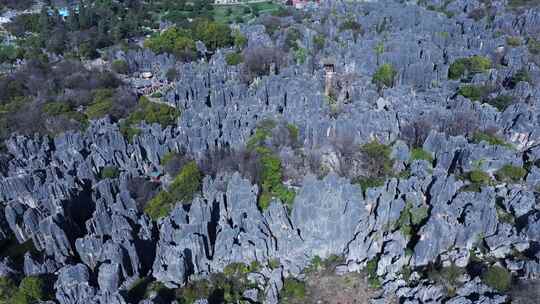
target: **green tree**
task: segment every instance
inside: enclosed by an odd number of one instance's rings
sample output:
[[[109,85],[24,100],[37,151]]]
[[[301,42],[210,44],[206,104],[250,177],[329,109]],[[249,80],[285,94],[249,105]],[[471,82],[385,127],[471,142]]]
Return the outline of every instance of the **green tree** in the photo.
[[[17,291],[17,287],[15,283],[10,278],[4,277],[0,277],[0,304],[7,304],[11,303],[12,298],[16,292]]]
[[[157,35],[155,35],[148,39],[144,42],[144,46],[156,53],[170,53],[175,55],[179,57],[183,57],[195,51],[195,41],[191,38],[191,34],[188,30],[183,30],[173,27]]]
[[[378,86],[380,88],[387,87],[391,87],[393,86],[395,81],[395,77],[397,76],[397,72],[391,64],[383,64],[376,72],[372,78],[372,82]]]
[[[32,304],[38,301],[46,300],[49,298],[47,285],[45,281],[42,277],[34,276],[28,276],[23,279],[19,285],[19,289],[17,291],[14,295],[11,303],[16,304]]]
[[[211,21],[207,20],[200,20],[196,22],[194,29],[194,35],[197,39],[202,41],[210,50],[214,50],[221,47],[229,46],[233,44],[233,38],[231,33],[231,29],[226,25]]]

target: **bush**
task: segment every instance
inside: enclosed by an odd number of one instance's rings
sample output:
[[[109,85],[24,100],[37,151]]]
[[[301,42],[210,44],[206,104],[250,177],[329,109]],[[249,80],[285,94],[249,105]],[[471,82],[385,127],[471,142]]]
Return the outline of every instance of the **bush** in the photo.
[[[433,157],[431,153],[426,151],[421,148],[413,148],[411,152],[411,159],[414,160],[425,160],[429,162],[429,163],[433,163]]]
[[[17,291],[13,297],[11,303],[16,304],[32,304],[39,301],[44,301],[49,299],[48,287],[45,281],[42,277],[33,276],[29,276],[24,278],[21,282]]]
[[[111,67],[113,71],[119,74],[128,74],[129,72],[129,68],[127,62],[123,60],[116,60],[112,62]]]
[[[262,192],[259,201],[259,207],[263,210],[269,207],[272,197],[276,197],[289,207],[291,211],[295,195],[294,191],[287,189],[282,183],[282,175],[281,160],[276,156],[275,156],[265,149],[258,149],[258,153],[261,154],[261,165],[262,169],[261,174],[261,187]]]
[[[101,179],[114,179],[119,177],[119,171],[117,167],[111,166],[107,166],[109,167],[105,167],[101,170],[100,175]]]
[[[323,50],[326,42],[325,36],[321,34],[318,34],[313,37],[313,41],[314,49],[317,51]]]
[[[129,115],[120,125],[120,130],[126,138],[130,139],[135,135],[139,133],[134,127],[141,122],[145,121],[150,124],[155,123],[159,123],[164,128],[175,123],[181,113],[174,107],[162,104],[152,103],[146,97],[141,97],[136,110]]]
[[[459,280],[461,276],[465,273],[465,269],[460,268],[454,264],[451,264],[450,266],[439,269],[433,269],[428,272],[428,278],[431,280],[444,286],[450,296],[453,296],[459,284]]]
[[[531,78],[528,71],[524,68],[522,68],[519,70],[503,84],[510,89],[514,89],[519,82],[526,82],[531,83]]]
[[[0,304],[7,304],[11,303],[12,298],[15,293],[16,293],[17,289],[17,287],[14,281],[7,277],[0,277]]]
[[[510,272],[504,268],[499,266],[493,266],[488,268],[486,272],[481,276],[485,284],[491,287],[500,292],[505,292],[509,290],[511,286],[512,280],[512,276]]]
[[[500,95],[496,97],[488,100],[487,99],[486,103],[494,107],[500,111],[502,112],[503,111],[508,107],[514,103],[514,97],[506,95]]]
[[[71,105],[67,103],[63,102],[49,102],[44,105],[43,111],[48,114],[54,116],[65,114],[72,111]]]
[[[242,34],[238,31],[234,31],[233,34],[234,46],[239,50],[243,49],[246,45],[247,45],[248,41],[247,37]]]
[[[508,46],[513,47],[517,47],[521,45],[522,43],[521,37],[517,36],[510,36],[506,38],[506,42]]]
[[[85,113],[89,119],[95,119],[103,117],[109,113],[113,106],[113,101],[112,97],[114,92],[110,89],[102,89],[94,91],[94,98],[91,105],[86,109]]]
[[[195,161],[191,161],[183,167],[179,174],[176,177],[170,187],[169,191],[175,201],[179,201],[183,203],[190,203],[193,198],[195,193],[201,190],[202,177],[203,177]]]
[[[505,165],[495,173],[497,180],[505,182],[512,182],[516,183],[520,181],[524,178],[527,173],[527,172],[524,168],[520,167],[513,166],[509,164],[508,164],[506,165]]]
[[[147,203],[143,211],[154,220],[158,220],[160,218],[167,216],[173,207],[176,202],[174,200],[170,194],[166,191],[161,191],[153,198]]]
[[[494,135],[488,133],[480,132],[475,132],[473,135],[472,140],[473,142],[478,144],[479,143],[483,141],[484,141],[491,145],[495,145],[504,146],[509,148],[513,148],[511,144],[507,143],[502,139]]]
[[[458,91],[458,94],[464,97],[474,101],[480,101],[484,99],[489,93],[490,92],[490,88],[486,86],[466,85],[461,87]]]
[[[540,42],[533,38],[530,38],[527,43],[527,46],[530,53],[534,55],[539,55],[540,53]]]
[[[392,65],[388,64],[383,64],[376,72],[372,78],[372,82],[378,86],[379,88],[386,87],[392,87],[395,81],[395,77],[397,76],[397,72]]]
[[[492,64],[491,60],[489,58],[477,55],[467,58],[460,58],[455,61],[450,65],[448,77],[451,79],[456,80],[460,79],[468,74],[482,73],[486,71],[491,68]]]
[[[393,172],[393,166],[394,162],[391,158],[391,147],[378,142],[375,140],[371,142],[366,144],[365,144],[360,148],[364,156],[364,161],[367,167],[367,171],[369,171],[373,176],[382,178],[390,176]]]
[[[231,53],[227,54],[225,59],[227,64],[233,66],[235,66],[239,64],[243,61],[242,55],[240,53],[234,52],[235,53]]]
[[[281,299],[280,303],[292,303],[305,298],[306,288],[305,283],[291,278],[286,278],[284,281],[283,287],[281,291],[280,299]]]
[[[474,170],[470,172],[469,171],[468,177],[469,175],[469,179],[472,183],[482,185],[489,185],[491,182],[491,177],[487,173],[480,170]]]
[[[192,38],[192,34],[190,31],[176,28],[177,27],[172,27],[161,33],[151,37],[144,42],[144,46],[156,53],[170,53],[183,60],[192,60],[195,56],[195,42]]]
[[[381,288],[381,283],[378,277],[377,272],[379,258],[373,258],[367,262],[365,270],[367,274],[369,286],[376,289]]]

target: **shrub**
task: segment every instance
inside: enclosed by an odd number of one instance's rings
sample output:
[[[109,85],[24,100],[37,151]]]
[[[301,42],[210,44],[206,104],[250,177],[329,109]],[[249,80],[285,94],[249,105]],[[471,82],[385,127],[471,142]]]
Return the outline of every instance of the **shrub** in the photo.
[[[433,269],[428,272],[428,278],[431,280],[444,286],[450,296],[453,296],[459,284],[459,278],[465,273],[464,269],[460,268],[454,264],[451,264],[450,266],[439,269]]]
[[[294,145],[298,142],[299,136],[299,130],[297,126],[293,124],[287,124],[287,128],[289,133],[290,142]]]
[[[377,270],[379,259],[380,258],[373,258],[367,262],[365,270],[367,274],[369,286],[376,289],[381,288],[381,283],[379,279],[377,274]]]
[[[364,156],[364,160],[367,166],[368,171],[372,173],[376,177],[386,177],[390,176],[393,172],[393,166],[394,162],[391,158],[391,147],[378,142],[379,141],[374,140],[369,143],[365,144],[360,148]]]
[[[474,101],[478,101],[482,100],[489,94],[490,90],[490,88],[486,86],[466,85],[461,87],[458,91],[458,94],[464,97]]]
[[[14,281],[7,277],[0,277],[0,304],[7,304],[11,303],[12,298],[15,293],[16,293],[17,287]]]
[[[258,153],[261,154],[261,164],[262,168],[261,175],[261,187],[262,192],[259,201],[259,207],[264,211],[269,205],[272,197],[277,197],[290,208],[291,211],[295,195],[294,191],[287,189],[282,183],[282,175],[281,160],[272,154],[268,150],[262,149],[258,149]]]
[[[156,53],[170,53],[176,55],[178,58],[188,60],[194,58],[195,46],[195,42],[192,38],[192,34],[190,31],[176,28],[177,27],[173,27],[151,37],[144,42],[144,46]]]
[[[12,299],[12,304],[31,304],[40,301],[44,301],[49,299],[48,291],[48,287],[44,279],[40,277],[34,276],[29,276],[24,278],[23,278],[16,293],[14,295]]]
[[[247,37],[240,33],[240,31],[234,31],[233,34],[233,38],[235,47],[240,50],[244,48],[247,45],[248,41]]]
[[[170,194],[166,191],[161,191],[152,199],[147,203],[143,211],[154,220],[158,220],[159,218],[167,216],[175,203],[176,203]]]
[[[386,87],[392,87],[395,81],[395,77],[397,76],[397,72],[391,64],[383,64],[383,65],[379,67],[379,68],[374,75],[372,79],[372,82],[378,86],[379,88]]]
[[[533,38],[529,38],[529,41],[527,41],[527,48],[529,49],[529,53],[533,54],[534,55],[540,55],[540,41]]]
[[[126,138],[130,139],[141,131],[136,131],[135,125],[143,121],[150,123],[159,123],[164,128],[175,123],[181,113],[174,107],[162,104],[152,103],[145,97],[141,97],[138,105],[135,111],[132,112],[125,120],[120,123],[120,130]]]
[[[314,49],[317,51],[319,51],[323,49],[325,45],[326,40],[324,36],[325,35],[318,34],[313,37],[313,41]]]
[[[467,58],[460,58],[456,60],[450,65],[448,77],[451,79],[456,80],[460,79],[468,74],[482,73],[486,71],[491,68],[492,64],[491,60],[489,58],[477,55]]]
[[[303,37],[302,33],[296,28],[293,27],[286,31],[288,32],[287,33],[285,39],[285,47],[288,49],[296,49],[299,47],[297,41],[302,39]]]
[[[106,178],[112,179],[117,178],[119,175],[119,171],[117,167],[112,166],[108,166],[103,168],[100,173],[100,177],[103,179],[108,179]]]
[[[363,192],[367,191],[367,189],[372,188],[379,187],[383,186],[385,182],[384,178],[365,177],[361,177],[354,179],[352,182],[359,185]]]
[[[491,177],[487,173],[480,170],[474,170],[470,172],[469,171],[468,177],[469,175],[469,179],[472,183],[482,185],[486,185],[490,184],[491,180]]]
[[[508,165],[505,165],[501,168],[495,173],[497,180],[507,182],[518,182],[522,180],[525,176],[527,172],[524,168],[510,165],[511,164],[506,164]]]
[[[514,97],[506,95],[500,95],[496,97],[488,100],[487,99],[486,103],[494,107],[500,111],[504,111],[506,108],[514,103]]]
[[[301,300],[305,298],[306,288],[305,283],[291,278],[285,278],[284,282],[280,297],[281,301],[280,303],[290,303],[296,301]]]
[[[506,142],[502,139],[494,135],[488,133],[482,132],[476,132],[473,134],[472,141],[477,144],[483,141],[487,142],[488,144],[493,145],[506,146],[504,147],[512,148],[512,145]]]
[[[165,154],[161,160],[161,164],[164,168],[165,173],[166,173],[172,176],[176,176],[180,171],[182,167],[186,165],[189,161],[190,160],[186,157],[178,153],[172,152],[168,152],[170,153]]]
[[[521,45],[522,43],[521,37],[517,36],[510,36],[506,38],[506,42],[508,46],[513,47],[517,47]]]
[[[169,189],[171,195],[175,201],[179,201],[185,203],[190,203],[194,196],[196,192],[200,191],[202,179],[202,174],[199,169],[195,161],[191,161],[183,167],[179,174],[175,178]]]
[[[110,89],[100,89],[95,91],[93,95],[94,95],[93,100],[90,106],[86,109],[85,113],[89,119],[95,119],[103,117],[109,113],[113,106],[113,101],[112,96],[113,98],[114,91]]]
[[[114,72],[121,74],[128,74],[129,72],[129,67],[126,61],[122,60],[116,60],[112,62],[111,67]]]
[[[433,157],[431,153],[426,151],[421,148],[413,148],[411,152],[411,159],[414,160],[425,160],[429,162],[429,163],[433,163]]]
[[[232,53],[227,54],[225,59],[227,64],[233,66],[240,64],[243,60],[242,56],[240,53],[234,52]]]
[[[460,79],[465,73],[467,69],[466,63],[466,59],[458,59],[450,65],[448,77],[451,79],[456,80]]]
[[[540,42],[533,38],[530,38],[527,43],[527,46],[530,53],[534,55],[539,55],[540,53]]]
[[[68,103],[62,102],[49,102],[44,105],[43,111],[48,114],[54,116],[55,116],[67,113],[71,111],[71,107]]]
[[[210,296],[212,291],[210,283],[206,280],[201,280],[197,281],[191,282],[185,286],[176,290],[175,295],[176,293],[176,298],[180,300],[180,303],[185,304],[190,304],[194,303],[199,299],[206,299]]]
[[[485,284],[491,287],[500,292],[505,292],[509,290],[511,286],[512,280],[512,276],[510,272],[504,268],[499,266],[493,266],[488,268],[486,272],[481,276]]]
[[[531,78],[528,71],[524,68],[519,69],[514,75],[507,80],[504,84],[511,89],[515,88],[518,83],[521,82],[526,82],[531,83]]]

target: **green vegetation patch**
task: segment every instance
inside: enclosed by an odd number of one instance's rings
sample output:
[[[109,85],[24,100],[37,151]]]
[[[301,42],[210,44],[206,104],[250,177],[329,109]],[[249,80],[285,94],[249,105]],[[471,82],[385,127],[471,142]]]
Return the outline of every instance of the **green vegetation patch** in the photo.
[[[477,143],[486,142],[491,145],[495,145],[502,146],[509,148],[513,148],[513,146],[502,139],[495,135],[483,132],[475,132],[472,137],[472,142]]]
[[[529,38],[527,44],[528,49],[531,54],[536,55],[540,55],[540,41],[537,40],[533,38]]]
[[[235,66],[239,64],[243,61],[243,58],[241,54],[237,52],[233,52],[226,55],[225,59],[227,64],[233,66]]]
[[[517,36],[510,36],[506,38],[506,42],[508,46],[512,47],[516,47],[521,46],[522,42],[523,44],[521,37]]]
[[[411,152],[411,160],[424,160],[430,162],[428,163],[433,163],[434,159],[431,153],[421,148],[413,148]]]
[[[510,182],[517,183],[521,181],[525,176],[527,172],[524,168],[515,166],[508,164],[506,164],[495,173],[497,180],[505,182]]]
[[[382,287],[382,285],[379,278],[377,274],[377,271],[379,259],[380,258],[376,257],[368,261],[365,268],[366,273],[368,277],[368,283],[371,288],[378,289]]]
[[[491,287],[500,292],[505,292],[509,290],[511,286],[512,280],[512,276],[510,272],[504,268],[499,266],[492,266],[487,269],[487,271],[482,275],[482,279],[485,284]]]
[[[23,278],[19,285],[18,290],[14,293],[10,303],[15,304],[31,304],[35,303],[39,301],[44,301],[52,299],[52,290],[47,281],[44,277],[36,276],[30,276]]]
[[[387,87],[391,87],[394,85],[395,79],[397,75],[397,71],[395,69],[392,65],[387,63],[388,64],[385,64],[381,65],[374,75],[372,79],[372,82],[378,86],[380,88]]]
[[[506,85],[511,88],[513,89],[520,82],[524,82],[531,83],[532,81],[531,77],[529,73],[525,68],[521,68],[507,81]]]
[[[514,97],[507,95],[500,95],[496,97],[488,100],[484,102],[494,107],[498,110],[502,112],[503,111],[508,107],[514,103]]]
[[[118,178],[120,173],[117,167],[112,166],[109,166],[105,167],[101,170],[100,175],[101,179],[113,179]]]
[[[460,58],[456,60],[450,65],[448,75],[449,79],[458,80],[465,76],[469,76],[477,73],[481,73],[485,72],[492,67],[492,63],[490,59],[486,57],[476,55],[471,57],[465,58]]]
[[[283,287],[281,291],[280,298],[280,303],[296,303],[296,301],[304,299],[306,295],[306,287],[305,282],[300,281],[292,278],[286,278],[284,281]]]
[[[461,276],[465,274],[465,269],[459,267],[454,264],[449,265],[451,266],[444,267],[440,269],[431,269],[428,273],[428,278],[433,281],[444,286],[449,296],[455,295],[456,291],[460,284],[459,280]]]
[[[194,196],[201,188],[201,184],[203,175],[194,161],[191,161],[183,167],[170,186],[168,190],[162,190],[151,200],[145,206],[144,210],[151,218],[155,220],[168,215],[176,203],[177,202],[186,203],[190,203]]]
[[[136,110],[129,115],[120,125],[120,130],[124,136],[130,140],[140,132],[136,129],[136,125],[143,121],[151,124],[154,123],[159,123],[163,128],[169,125],[173,125],[180,115],[180,111],[173,107],[163,104],[152,103],[145,97],[141,97]]]
[[[490,86],[480,85],[464,85],[459,88],[458,93],[460,95],[471,100],[476,101],[481,101],[485,99],[487,95],[491,92],[491,88]]]
[[[470,182],[470,184],[465,186],[461,189],[461,191],[472,192],[480,192],[482,187],[484,186],[488,186],[493,185],[493,181],[490,175],[482,170],[476,169],[466,173],[466,177]]]
[[[428,217],[429,213],[429,209],[427,206],[415,207],[409,202],[407,202],[404,208],[401,212],[399,219],[396,223],[395,228],[400,230],[405,237],[411,237],[417,229],[420,224]]]

